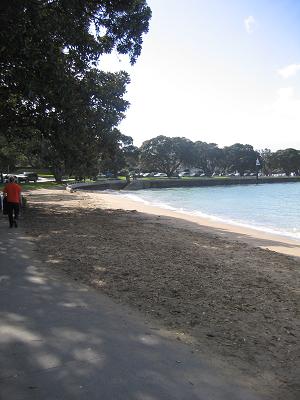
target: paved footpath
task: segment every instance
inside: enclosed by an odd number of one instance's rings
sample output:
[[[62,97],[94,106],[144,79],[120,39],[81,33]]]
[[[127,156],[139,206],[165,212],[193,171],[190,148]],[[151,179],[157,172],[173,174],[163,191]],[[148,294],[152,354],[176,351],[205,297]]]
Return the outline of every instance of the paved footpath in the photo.
[[[193,353],[189,347],[175,340],[164,338],[159,329],[155,329],[141,317],[123,306],[116,304],[106,297],[96,291],[51,271],[36,260],[34,246],[26,237],[22,228],[8,230],[7,221],[0,217],[0,400],[154,400],[191,400],[195,399],[210,400],[258,400],[262,399],[242,388],[242,383],[233,383],[233,376],[230,381]]]

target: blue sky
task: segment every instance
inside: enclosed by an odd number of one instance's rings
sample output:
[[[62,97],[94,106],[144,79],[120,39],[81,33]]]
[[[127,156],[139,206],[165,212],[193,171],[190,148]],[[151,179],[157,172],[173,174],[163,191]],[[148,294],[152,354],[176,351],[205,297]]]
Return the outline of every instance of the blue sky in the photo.
[[[290,147],[300,148],[300,2],[289,0],[188,0],[184,2],[176,0],[147,0],[153,12],[149,33],[145,35],[142,53],[136,64],[131,68],[126,58],[113,56],[106,57],[99,66],[105,69],[115,71],[121,69],[127,70],[132,75],[126,98],[132,103],[126,118],[119,127],[123,133],[132,136],[136,145],[140,145],[143,141],[161,134],[168,136],[183,136],[191,139],[217,143],[221,146],[232,144],[236,142],[252,144],[256,150],[267,147],[273,150]]]

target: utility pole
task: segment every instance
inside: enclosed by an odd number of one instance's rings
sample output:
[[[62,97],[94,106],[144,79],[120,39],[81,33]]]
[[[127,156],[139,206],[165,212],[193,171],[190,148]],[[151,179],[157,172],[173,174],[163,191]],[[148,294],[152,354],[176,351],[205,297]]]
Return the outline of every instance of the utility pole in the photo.
[[[256,162],[256,184],[258,184],[258,176],[259,170],[261,165],[259,160],[257,157]]]

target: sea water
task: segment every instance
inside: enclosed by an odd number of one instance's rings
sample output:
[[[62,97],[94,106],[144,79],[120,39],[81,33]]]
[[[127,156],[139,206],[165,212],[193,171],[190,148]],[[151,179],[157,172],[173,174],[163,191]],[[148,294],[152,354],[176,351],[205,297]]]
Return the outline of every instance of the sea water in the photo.
[[[300,240],[300,183],[274,183],[272,184],[242,185],[207,187],[187,188],[153,189],[141,190],[134,193],[130,192],[124,193],[125,196],[148,204],[181,212],[241,226],[254,228],[267,232],[287,236]]]

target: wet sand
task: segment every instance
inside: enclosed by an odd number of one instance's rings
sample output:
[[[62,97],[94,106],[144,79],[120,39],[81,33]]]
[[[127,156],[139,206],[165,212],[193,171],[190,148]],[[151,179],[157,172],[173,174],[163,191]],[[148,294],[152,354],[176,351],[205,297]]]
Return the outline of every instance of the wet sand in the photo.
[[[227,239],[239,240],[255,246],[290,255],[300,257],[300,240],[294,240],[284,236],[268,233],[258,230],[220,222],[208,218],[204,218],[161,208],[145,204],[142,202],[132,200],[125,197],[107,193],[96,193],[90,193],[89,195],[93,203],[101,202],[102,207],[114,209],[136,210],[140,212],[174,218],[176,219],[176,223],[181,222],[181,226],[189,226],[195,230],[195,224],[199,225],[200,230],[214,234],[215,233]]]

